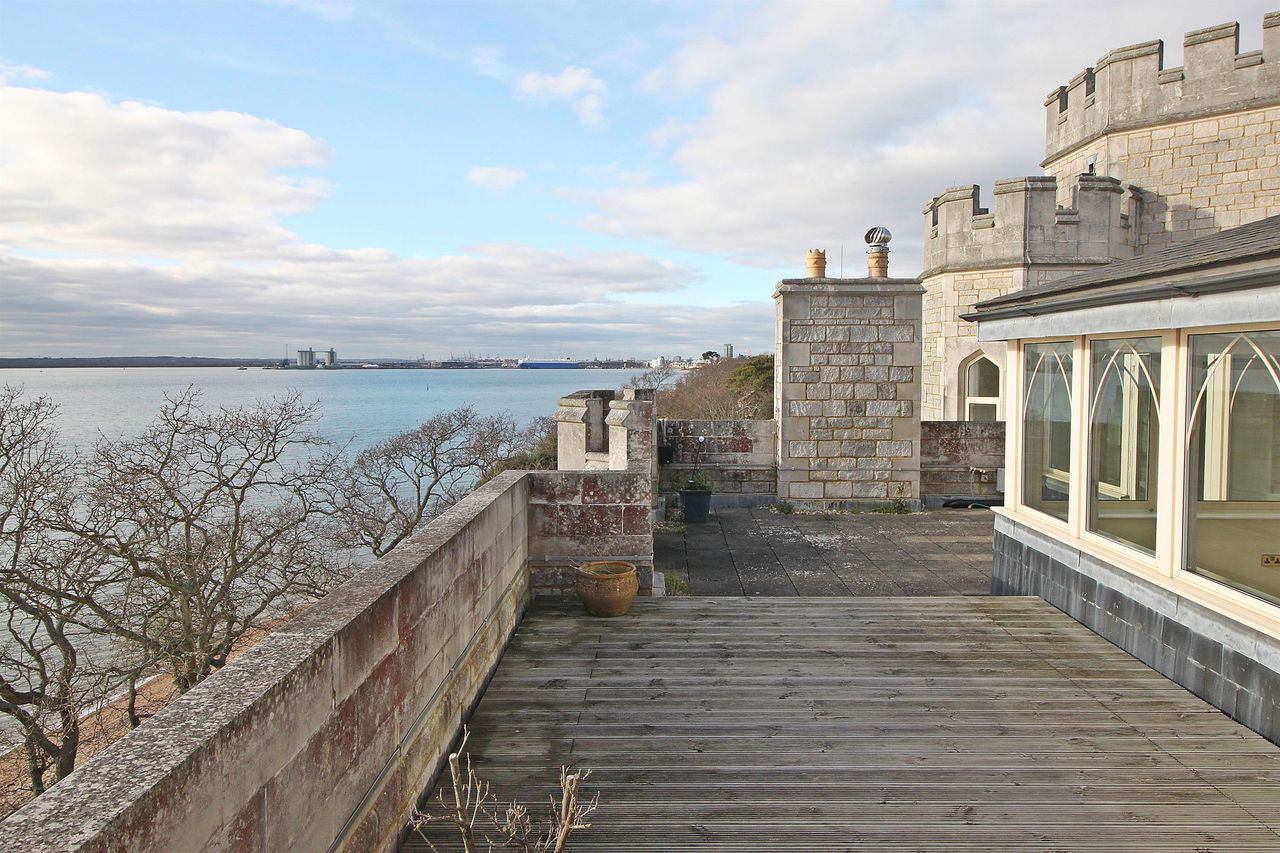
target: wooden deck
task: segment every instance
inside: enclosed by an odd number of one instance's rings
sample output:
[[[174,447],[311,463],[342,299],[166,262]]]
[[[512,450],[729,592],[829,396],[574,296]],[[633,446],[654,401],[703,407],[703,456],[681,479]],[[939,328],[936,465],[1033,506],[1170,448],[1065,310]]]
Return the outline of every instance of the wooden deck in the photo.
[[[696,598],[640,600],[629,616],[613,620],[588,619],[577,607],[538,605],[520,628],[472,720],[471,754],[501,799],[545,804],[560,765],[593,769],[588,785],[602,794],[593,827],[575,836],[574,851],[994,851],[1280,851],[1280,750],[1044,603],[1030,598]],[[432,836],[440,850],[457,850],[444,834]],[[411,838],[404,851],[426,851],[427,844]]]

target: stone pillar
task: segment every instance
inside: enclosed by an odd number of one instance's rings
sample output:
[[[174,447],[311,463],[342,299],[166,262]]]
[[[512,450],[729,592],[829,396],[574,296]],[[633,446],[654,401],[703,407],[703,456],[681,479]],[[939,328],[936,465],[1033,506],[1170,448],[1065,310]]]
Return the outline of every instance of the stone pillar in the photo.
[[[655,490],[658,476],[657,443],[656,392],[652,389],[623,389],[619,398],[611,401],[605,421],[609,432],[609,470],[646,473],[652,478]]]
[[[786,279],[776,288],[776,343],[775,412],[778,424],[778,499],[820,508],[874,508],[900,499],[913,508],[919,505],[921,318],[922,287],[916,279],[878,277],[858,279]]]

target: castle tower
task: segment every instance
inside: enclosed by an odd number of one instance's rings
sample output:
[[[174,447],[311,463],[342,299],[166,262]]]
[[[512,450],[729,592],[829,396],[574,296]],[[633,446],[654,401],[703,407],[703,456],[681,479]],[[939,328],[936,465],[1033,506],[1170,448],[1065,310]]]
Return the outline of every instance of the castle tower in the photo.
[[[997,181],[992,210],[981,205],[977,186],[953,187],[926,205],[923,319],[922,417],[932,420],[1004,419],[998,400],[989,393],[993,382],[1000,387],[1005,365],[1004,343],[979,343],[974,326],[962,319],[975,302],[1272,215],[1280,212],[1280,11],[1264,16],[1262,50],[1239,53],[1239,24],[1222,24],[1186,34],[1183,67],[1164,68],[1162,42],[1154,41],[1113,50],[1047,98],[1045,175]]]

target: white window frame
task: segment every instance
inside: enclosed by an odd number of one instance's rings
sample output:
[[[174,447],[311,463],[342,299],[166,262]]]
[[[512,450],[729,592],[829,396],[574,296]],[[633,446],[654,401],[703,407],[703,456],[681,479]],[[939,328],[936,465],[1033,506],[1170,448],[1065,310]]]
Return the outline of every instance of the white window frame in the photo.
[[[962,362],[960,371],[961,385],[963,390],[961,411],[963,421],[972,421],[970,409],[971,405],[995,405],[995,421],[1004,421],[1003,395],[1005,372],[998,362],[984,351],[980,350],[970,356]],[[970,368],[982,360],[990,362],[997,372],[997,396],[978,396],[970,394],[969,373]]]
[[[1151,328],[1069,337],[1058,336],[1007,340],[1002,386],[1007,427],[1005,504],[995,511],[1124,570],[1272,636],[1280,638],[1280,606],[1184,568],[1189,505],[1187,469],[1190,462],[1188,411],[1194,401],[1190,381],[1190,337],[1194,335],[1261,332],[1280,328],[1275,318],[1257,322],[1178,328]],[[1087,409],[1091,391],[1089,344],[1100,339],[1162,337],[1159,406],[1159,485],[1154,499],[1157,510],[1157,542],[1154,556],[1118,541],[1087,530],[1088,464],[1090,422]],[[1070,477],[1068,519],[1066,523],[1023,503],[1023,419],[1026,345],[1069,341],[1073,341],[1072,463],[1079,476]]]

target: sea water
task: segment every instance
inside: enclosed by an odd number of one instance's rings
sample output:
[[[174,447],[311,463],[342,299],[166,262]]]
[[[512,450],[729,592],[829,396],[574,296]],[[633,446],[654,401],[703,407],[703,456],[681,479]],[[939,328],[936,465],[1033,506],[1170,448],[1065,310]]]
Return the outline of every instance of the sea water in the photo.
[[[484,416],[508,412],[522,427],[535,417],[555,414],[558,398],[579,389],[615,389],[642,371],[581,369],[403,370],[380,369],[304,370],[240,370],[234,368],[96,368],[0,369],[0,386],[21,387],[25,397],[46,396],[58,405],[57,423],[62,441],[85,450],[101,438],[113,439],[137,433],[154,419],[167,395],[179,394],[191,386],[199,390],[205,407],[246,405],[297,390],[307,402],[318,405],[314,430],[354,452],[419,425],[434,414],[469,404]],[[0,717],[0,749],[17,728],[9,717]],[[105,640],[92,644],[106,649]]]
[[[358,450],[415,427],[434,414],[470,404],[482,415],[509,413],[522,427],[535,417],[555,415],[558,397],[582,389],[616,389],[641,370],[508,369],[462,370],[409,369],[272,370],[225,368],[96,368],[0,369],[0,384],[24,388],[24,396],[46,396],[59,405],[58,425],[63,441],[84,449],[101,437],[116,438],[137,433],[154,419],[165,399],[192,386],[200,391],[203,405],[210,407],[247,405],[298,390],[305,401],[319,407],[313,428],[330,440]]]

